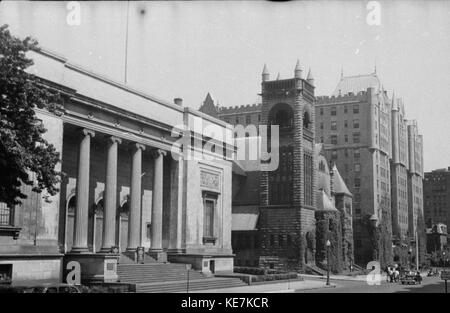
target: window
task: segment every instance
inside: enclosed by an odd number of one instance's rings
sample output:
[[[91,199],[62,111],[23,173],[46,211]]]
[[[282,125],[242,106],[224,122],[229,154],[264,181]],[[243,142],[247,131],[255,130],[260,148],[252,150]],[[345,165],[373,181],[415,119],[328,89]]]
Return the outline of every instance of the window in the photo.
[[[331,124],[331,130],[332,130],[336,131],[337,129],[337,122],[336,121],[332,121]]]
[[[274,236],[274,235],[270,235],[270,246],[274,246],[274,241],[275,243]]]
[[[214,230],[214,224],[215,208],[217,201],[217,195],[209,192],[204,192],[203,199],[203,243],[211,241],[215,243]]]
[[[279,235],[278,238],[278,243],[280,247],[283,247],[284,244],[283,235]]]
[[[278,168],[274,171],[269,171],[269,204],[286,204],[292,202],[292,178],[293,156],[293,146],[284,146],[279,148],[279,164]]]
[[[251,116],[250,115],[246,115],[246,123],[247,125],[251,124]]]
[[[331,110],[331,114],[332,116],[336,116],[336,107],[332,107]]]
[[[347,120],[344,120],[344,127],[347,128],[348,127],[348,123]]]
[[[355,184],[354,183],[355,188],[359,188],[361,184],[361,182],[360,178],[355,178],[354,182]]]
[[[347,113],[348,112],[348,108],[345,104],[344,109],[344,113]]]
[[[344,152],[345,157],[348,157],[348,149],[346,148],[345,147]],[[347,135],[346,134],[346,136],[347,136]]]
[[[239,124],[239,117],[236,117],[235,122],[237,124]]]
[[[353,133],[353,143],[360,143],[360,133]]]
[[[287,245],[290,246],[292,245],[292,240],[291,235],[288,234],[287,237]]]
[[[354,114],[358,114],[359,112],[359,105],[354,105],[353,108],[353,112]]]
[[[11,226],[12,224],[12,210],[4,203],[0,203],[0,226]]]
[[[344,135],[344,139],[345,143],[348,143],[348,135],[346,135],[348,134]],[[347,155],[346,154],[346,156],[347,156]]]
[[[320,124],[320,129],[323,129],[323,125],[324,126],[322,121]]]
[[[324,141],[324,139],[322,135],[320,138],[320,143],[323,143]]]
[[[331,140],[331,144],[337,144],[338,140],[337,142],[337,135],[332,135],[330,136]]]
[[[259,113],[258,118],[258,122],[262,121],[261,120],[261,115]]]
[[[355,173],[356,172],[360,172],[361,168],[360,164],[359,163],[355,163],[354,166]]]
[[[359,129],[359,119],[355,119],[354,121],[353,119],[353,128],[357,129],[358,127]]]
[[[324,111],[323,112],[323,108],[320,108],[320,115],[323,115]]]

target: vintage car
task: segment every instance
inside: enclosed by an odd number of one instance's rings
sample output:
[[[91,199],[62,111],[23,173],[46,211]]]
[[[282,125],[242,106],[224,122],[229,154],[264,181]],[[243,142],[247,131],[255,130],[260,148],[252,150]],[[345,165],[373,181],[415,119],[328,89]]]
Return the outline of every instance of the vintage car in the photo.
[[[422,277],[413,273],[408,273],[408,272],[401,275],[400,280],[401,283],[404,284],[421,284],[422,280]]]

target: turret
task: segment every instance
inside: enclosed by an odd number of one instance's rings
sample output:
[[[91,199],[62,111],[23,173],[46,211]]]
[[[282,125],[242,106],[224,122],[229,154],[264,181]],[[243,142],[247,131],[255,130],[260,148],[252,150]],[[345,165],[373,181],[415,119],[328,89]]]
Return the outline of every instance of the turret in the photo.
[[[265,63],[264,66],[262,74],[262,81],[265,82],[269,80],[270,79],[270,75],[266,65]]]
[[[299,60],[297,60],[297,61],[294,72],[294,77],[300,79],[302,78],[302,71]]]
[[[314,79],[310,69],[309,69],[307,77],[307,79],[306,79],[309,84],[313,86],[314,86]]]

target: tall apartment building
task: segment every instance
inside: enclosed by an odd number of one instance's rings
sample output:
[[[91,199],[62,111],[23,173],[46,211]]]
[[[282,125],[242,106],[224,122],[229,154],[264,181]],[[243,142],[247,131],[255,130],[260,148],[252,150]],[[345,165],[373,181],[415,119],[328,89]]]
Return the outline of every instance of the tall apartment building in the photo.
[[[442,223],[446,225],[448,230],[450,223],[450,166],[446,169],[438,169],[425,173],[425,177],[423,185],[424,193],[424,216],[427,227],[431,228],[434,224]]]
[[[396,99],[393,95],[392,118],[392,148],[391,171],[391,194],[393,239],[395,244],[400,244],[406,241],[408,237],[409,224],[408,207],[408,174],[409,164],[408,133],[408,122],[405,116],[405,108],[402,99]]]
[[[355,247],[355,262],[364,265],[378,256],[387,262],[391,257],[390,235],[391,229],[391,201],[390,160],[392,152],[391,141],[391,115],[392,103],[382,86],[376,72],[368,75],[348,76],[341,75],[341,79],[331,97],[327,96],[316,97],[316,140],[324,144],[327,158],[333,160],[343,177],[353,196],[353,223]],[[387,231],[386,240],[377,247],[372,243],[371,228],[372,224],[383,225]]]
[[[408,155],[409,161],[408,184],[408,194],[409,212],[408,227],[410,236],[413,237],[416,231],[418,223],[423,222],[423,155],[423,137],[419,134],[418,129],[417,122],[414,120],[408,122]]]

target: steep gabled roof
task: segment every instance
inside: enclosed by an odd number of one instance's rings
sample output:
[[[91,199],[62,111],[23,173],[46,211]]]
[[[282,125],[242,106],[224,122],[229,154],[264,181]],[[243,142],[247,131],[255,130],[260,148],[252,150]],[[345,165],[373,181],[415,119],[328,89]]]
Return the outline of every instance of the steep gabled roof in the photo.
[[[319,193],[317,206],[317,210],[320,211],[337,211],[331,200],[324,190],[320,190]]]
[[[333,192],[336,194],[345,194],[351,196],[352,196],[351,192],[348,189],[336,166],[337,165],[334,165],[332,170],[333,172]]]
[[[365,91],[372,86],[378,92],[381,88],[381,83],[376,73],[371,73],[371,74],[351,76],[344,76],[342,77],[332,95],[336,96],[348,94],[350,92],[356,94],[361,91]]]

